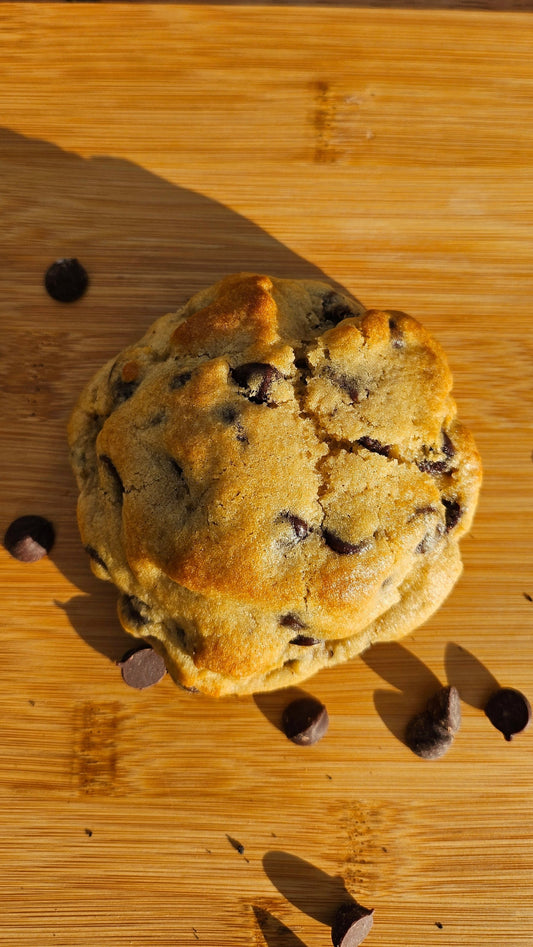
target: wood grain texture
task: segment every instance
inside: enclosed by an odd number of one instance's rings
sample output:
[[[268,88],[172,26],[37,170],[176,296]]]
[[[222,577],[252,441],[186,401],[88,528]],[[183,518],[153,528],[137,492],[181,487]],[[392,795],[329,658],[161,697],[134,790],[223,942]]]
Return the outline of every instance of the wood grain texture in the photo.
[[[533,216],[533,67],[530,18],[520,14],[265,7],[0,4],[0,208],[1,532],[18,514],[38,512],[54,520],[58,536],[50,558],[25,566],[0,549],[2,678],[0,760],[0,943],[3,947],[204,945],[208,947],[314,947],[328,943],[332,913],[347,892],[376,911],[369,943],[378,947],[530,947],[533,940],[532,730],[507,745],[480,709],[497,682],[533,693],[533,345],[531,328]],[[279,731],[281,711],[293,692],[218,702],[180,692],[168,678],[142,694],[125,687],[115,662],[130,643],[117,624],[114,591],[91,576],[76,532],[74,483],[68,467],[64,427],[77,394],[99,364],[139,336],[151,321],[224,274],[245,268],[296,276],[325,274],[373,306],[401,308],[421,319],[448,350],[462,416],[475,433],[486,467],[483,493],[474,529],[464,544],[465,574],[439,614],[403,643],[378,647],[344,668],[319,674],[306,688],[329,706],[329,735],[313,748],[295,747]],[[463,699],[463,726],[450,753],[436,764],[417,760],[401,742],[405,724],[439,682],[457,683]],[[48,263],[61,256],[78,256],[90,272],[90,290],[80,302],[66,307],[48,298],[41,282]]]

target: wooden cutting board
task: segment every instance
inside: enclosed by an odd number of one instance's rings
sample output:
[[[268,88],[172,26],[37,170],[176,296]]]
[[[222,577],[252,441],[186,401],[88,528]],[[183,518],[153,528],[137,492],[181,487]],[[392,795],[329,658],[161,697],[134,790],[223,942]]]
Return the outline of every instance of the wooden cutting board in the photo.
[[[508,744],[484,717],[483,702],[497,683],[517,687],[533,698],[533,276],[533,67],[532,18],[522,14],[265,7],[15,4],[0,5],[0,177],[1,531],[18,515],[37,512],[53,520],[58,536],[50,558],[25,566],[1,550],[0,945],[23,947],[171,947],[319,947],[330,942],[328,924],[346,892],[376,912],[368,947],[530,947],[533,942],[533,727]],[[472,427],[484,460],[485,483],[474,529],[463,545],[465,573],[439,614],[401,644],[382,646],[342,668],[319,674],[304,689],[326,702],[331,719],[328,735],[315,747],[297,748],[280,733],[279,717],[292,692],[220,702],[180,692],[168,678],[142,694],[125,686],[115,662],[130,643],[117,624],[114,591],[91,576],[75,528],[75,486],[68,465],[64,428],[75,398],[98,365],[141,335],[152,320],[224,274],[245,269],[297,276],[324,274],[372,305],[407,310],[424,322],[448,351],[462,418]],[[451,751],[439,762],[421,762],[402,743],[403,728],[436,686],[449,682],[460,687],[463,725]],[[90,272],[90,291],[75,305],[54,303],[41,284],[50,261],[77,256]]]

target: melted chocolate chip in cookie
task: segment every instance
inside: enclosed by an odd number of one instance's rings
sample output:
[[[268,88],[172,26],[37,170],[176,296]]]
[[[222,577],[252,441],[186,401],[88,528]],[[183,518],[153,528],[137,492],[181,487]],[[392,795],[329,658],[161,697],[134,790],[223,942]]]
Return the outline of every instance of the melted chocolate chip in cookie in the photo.
[[[337,325],[345,319],[356,315],[344,299],[338,294],[334,292],[329,292],[323,297],[322,306],[322,316],[324,321]]]
[[[185,386],[190,380],[193,374],[189,371],[190,372],[182,372],[175,375],[171,378],[169,386],[171,390],[178,390]]]
[[[239,413],[233,405],[224,405],[219,411],[220,420],[225,424],[229,426],[234,426],[237,440],[242,443],[248,443],[248,437],[241,421]]]
[[[101,556],[96,549],[89,545],[86,545],[84,548],[86,553],[90,558],[93,561],[107,572],[110,572],[104,560]]]
[[[449,459],[453,458],[455,454],[455,447],[452,441],[447,432],[443,430],[442,433],[442,438],[443,442],[442,451]]]
[[[357,440],[358,444],[370,451],[388,457],[392,448],[392,445],[385,445],[373,438],[365,436]]]
[[[333,368],[329,367],[324,371],[324,375],[335,385],[348,394],[350,400],[353,404],[357,404],[366,399],[369,395],[369,390],[363,386],[359,379],[347,375],[344,373],[336,372]]]
[[[303,629],[307,627],[305,622],[296,615],[292,613],[288,613],[280,617],[279,624],[284,627],[288,627],[294,630],[298,630]]]
[[[320,643],[320,639],[318,639],[312,636],[302,634],[298,634],[295,638],[291,639],[289,643],[295,645],[302,647],[310,647]]]
[[[463,511],[458,501],[453,499],[442,498],[442,502],[445,508],[445,514],[446,532],[450,532],[458,523],[462,515]]]
[[[255,404],[266,404],[270,406],[276,406],[271,390],[275,382],[281,380],[283,376],[275,367],[267,363],[249,362],[231,369],[231,375],[239,387],[246,389],[246,397]]]
[[[126,624],[138,629],[146,626],[151,622],[150,613],[150,607],[144,602],[135,596],[124,594],[119,601],[119,608],[122,616]]]
[[[323,529],[323,537],[326,544],[333,551],[340,555],[351,555],[361,553],[366,551],[371,547],[371,539],[364,539],[357,543],[351,543],[344,540],[328,529]]]
[[[289,512],[282,512],[281,518],[289,522],[293,530],[295,541],[299,542],[307,538],[313,528],[301,518]]]

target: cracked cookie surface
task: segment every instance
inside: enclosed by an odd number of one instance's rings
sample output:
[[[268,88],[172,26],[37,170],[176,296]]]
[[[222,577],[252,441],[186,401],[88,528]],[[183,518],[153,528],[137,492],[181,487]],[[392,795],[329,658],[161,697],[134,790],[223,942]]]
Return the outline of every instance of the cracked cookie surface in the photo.
[[[442,349],[416,320],[399,311],[366,310],[359,301],[320,282],[239,273],[194,296],[183,308],[158,319],[139,342],[102,367],[83,392],[68,424],[71,458],[79,489],[78,518],[81,536],[95,574],[119,587],[119,617],[126,631],[145,639],[164,655],[169,672],[180,685],[214,695],[250,693],[296,684],[322,667],[345,661],[374,642],[399,638],[421,623],[442,603],[462,571],[458,542],[471,525],[481,480],[481,465],[472,437],[457,420],[451,375]]]

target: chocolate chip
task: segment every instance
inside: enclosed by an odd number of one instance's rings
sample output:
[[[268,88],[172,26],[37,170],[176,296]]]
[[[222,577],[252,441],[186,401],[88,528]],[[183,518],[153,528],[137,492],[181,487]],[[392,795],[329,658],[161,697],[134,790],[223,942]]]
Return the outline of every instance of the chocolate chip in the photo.
[[[117,407],[131,397],[139,384],[138,380],[130,381],[125,381],[119,377],[113,382],[111,390],[114,407]]]
[[[245,853],[245,848],[243,844],[226,833],[226,837],[234,849],[241,855]]]
[[[93,561],[107,572],[109,571],[107,566],[105,562],[98,552],[90,545],[85,545],[85,551]]]
[[[423,472],[429,473],[433,475],[446,472],[449,469],[448,460],[436,461],[424,460],[417,463],[417,467]]]
[[[62,258],[51,264],[45,274],[44,281],[46,290],[53,299],[60,302],[69,303],[77,300],[85,293],[89,281],[87,272],[76,258]]]
[[[433,760],[442,757],[448,750],[453,742],[454,736],[438,725],[427,711],[414,716],[407,725],[405,738],[407,746],[418,756],[427,760]]]
[[[529,725],[531,718],[531,706],[524,694],[514,688],[500,688],[491,695],[485,707],[485,714],[496,729],[502,733],[506,741],[511,741],[513,736],[521,732]]]
[[[320,639],[311,636],[300,634],[294,638],[290,640],[289,644],[297,645],[303,647],[310,647],[320,643]]]
[[[337,372],[329,366],[324,371],[325,376],[329,378],[332,383],[347,393],[351,402],[356,404],[365,399],[369,394],[369,390],[363,387],[358,379],[354,378],[343,373]]]
[[[322,302],[322,318],[326,321],[336,325],[345,319],[356,315],[344,299],[338,294],[332,291],[325,295]]]
[[[99,460],[103,467],[109,475],[115,492],[118,498],[121,499],[124,492],[124,486],[119,474],[114,464],[108,455],[103,454],[99,456]]]
[[[220,420],[225,424],[235,426],[237,440],[243,443],[248,443],[248,437],[244,428],[239,418],[239,413],[233,405],[224,405],[219,411]]]
[[[169,386],[171,390],[178,390],[185,386],[190,380],[192,376],[192,372],[183,372],[175,375],[170,381]]]
[[[442,502],[445,508],[445,516],[446,532],[448,532],[455,528],[461,517],[463,512],[459,503],[457,500],[443,498]]]
[[[358,947],[366,937],[372,928],[374,910],[366,908],[354,901],[343,903],[337,910],[331,930],[331,937],[334,947]]]
[[[294,743],[305,746],[315,744],[326,734],[329,724],[329,717],[325,706],[315,698],[305,697],[294,701],[285,707],[282,716],[282,727],[286,736]]]
[[[298,630],[307,627],[305,623],[296,615],[292,613],[288,613],[280,617],[279,624],[285,627],[288,627],[294,630]]]
[[[383,445],[382,443],[375,439],[366,436],[359,439],[357,443],[368,450],[379,454],[388,457],[392,448],[391,445]]]
[[[255,404],[267,404],[275,407],[275,402],[271,396],[272,385],[284,376],[273,366],[267,363],[250,362],[230,370],[235,382],[241,387],[247,389],[247,398]]]
[[[462,716],[461,711],[461,706],[459,693],[456,687],[451,684],[442,688],[438,691],[428,700],[427,707],[427,711],[437,723],[449,732],[455,735],[460,728]]]
[[[351,543],[342,539],[328,529],[323,529],[323,537],[326,545],[339,555],[351,555],[361,553],[367,551],[371,546],[371,539],[364,539],[357,543]]]
[[[150,623],[150,607],[137,597],[125,594],[120,597],[119,606],[120,612],[126,625],[130,626],[136,629],[144,627]]]
[[[130,687],[142,690],[158,683],[166,674],[166,667],[163,658],[149,646],[143,645],[127,652],[118,663],[124,680]]]
[[[443,453],[449,458],[453,458],[455,454],[455,447],[452,441],[447,432],[443,430],[442,435],[443,444],[442,449]]]
[[[431,760],[437,759],[443,756],[451,746],[461,723],[461,710],[459,694],[455,686],[447,686],[439,690],[427,703],[425,711],[414,716],[408,723],[405,736],[406,744],[415,754],[424,759]]]
[[[388,314],[390,317],[388,322],[390,333],[391,343],[394,348],[403,348],[405,344],[405,340],[401,329],[398,324],[398,318],[406,317],[404,312],[393,310],[388,310]]]
[[[6,549],[12,556],[20,561],[28,563],[38,561],[49,553],[53,546],[55,539],[55,531],[51,522],[40,515],[28,514],[15,519],[8,527],[5,533],[3,542]]]
[[[281,518],[288,521],[292,527],[296,541],[299,542],[305,539],[309,535],[313,528],[301,518],[289,512],[282,512]]]

